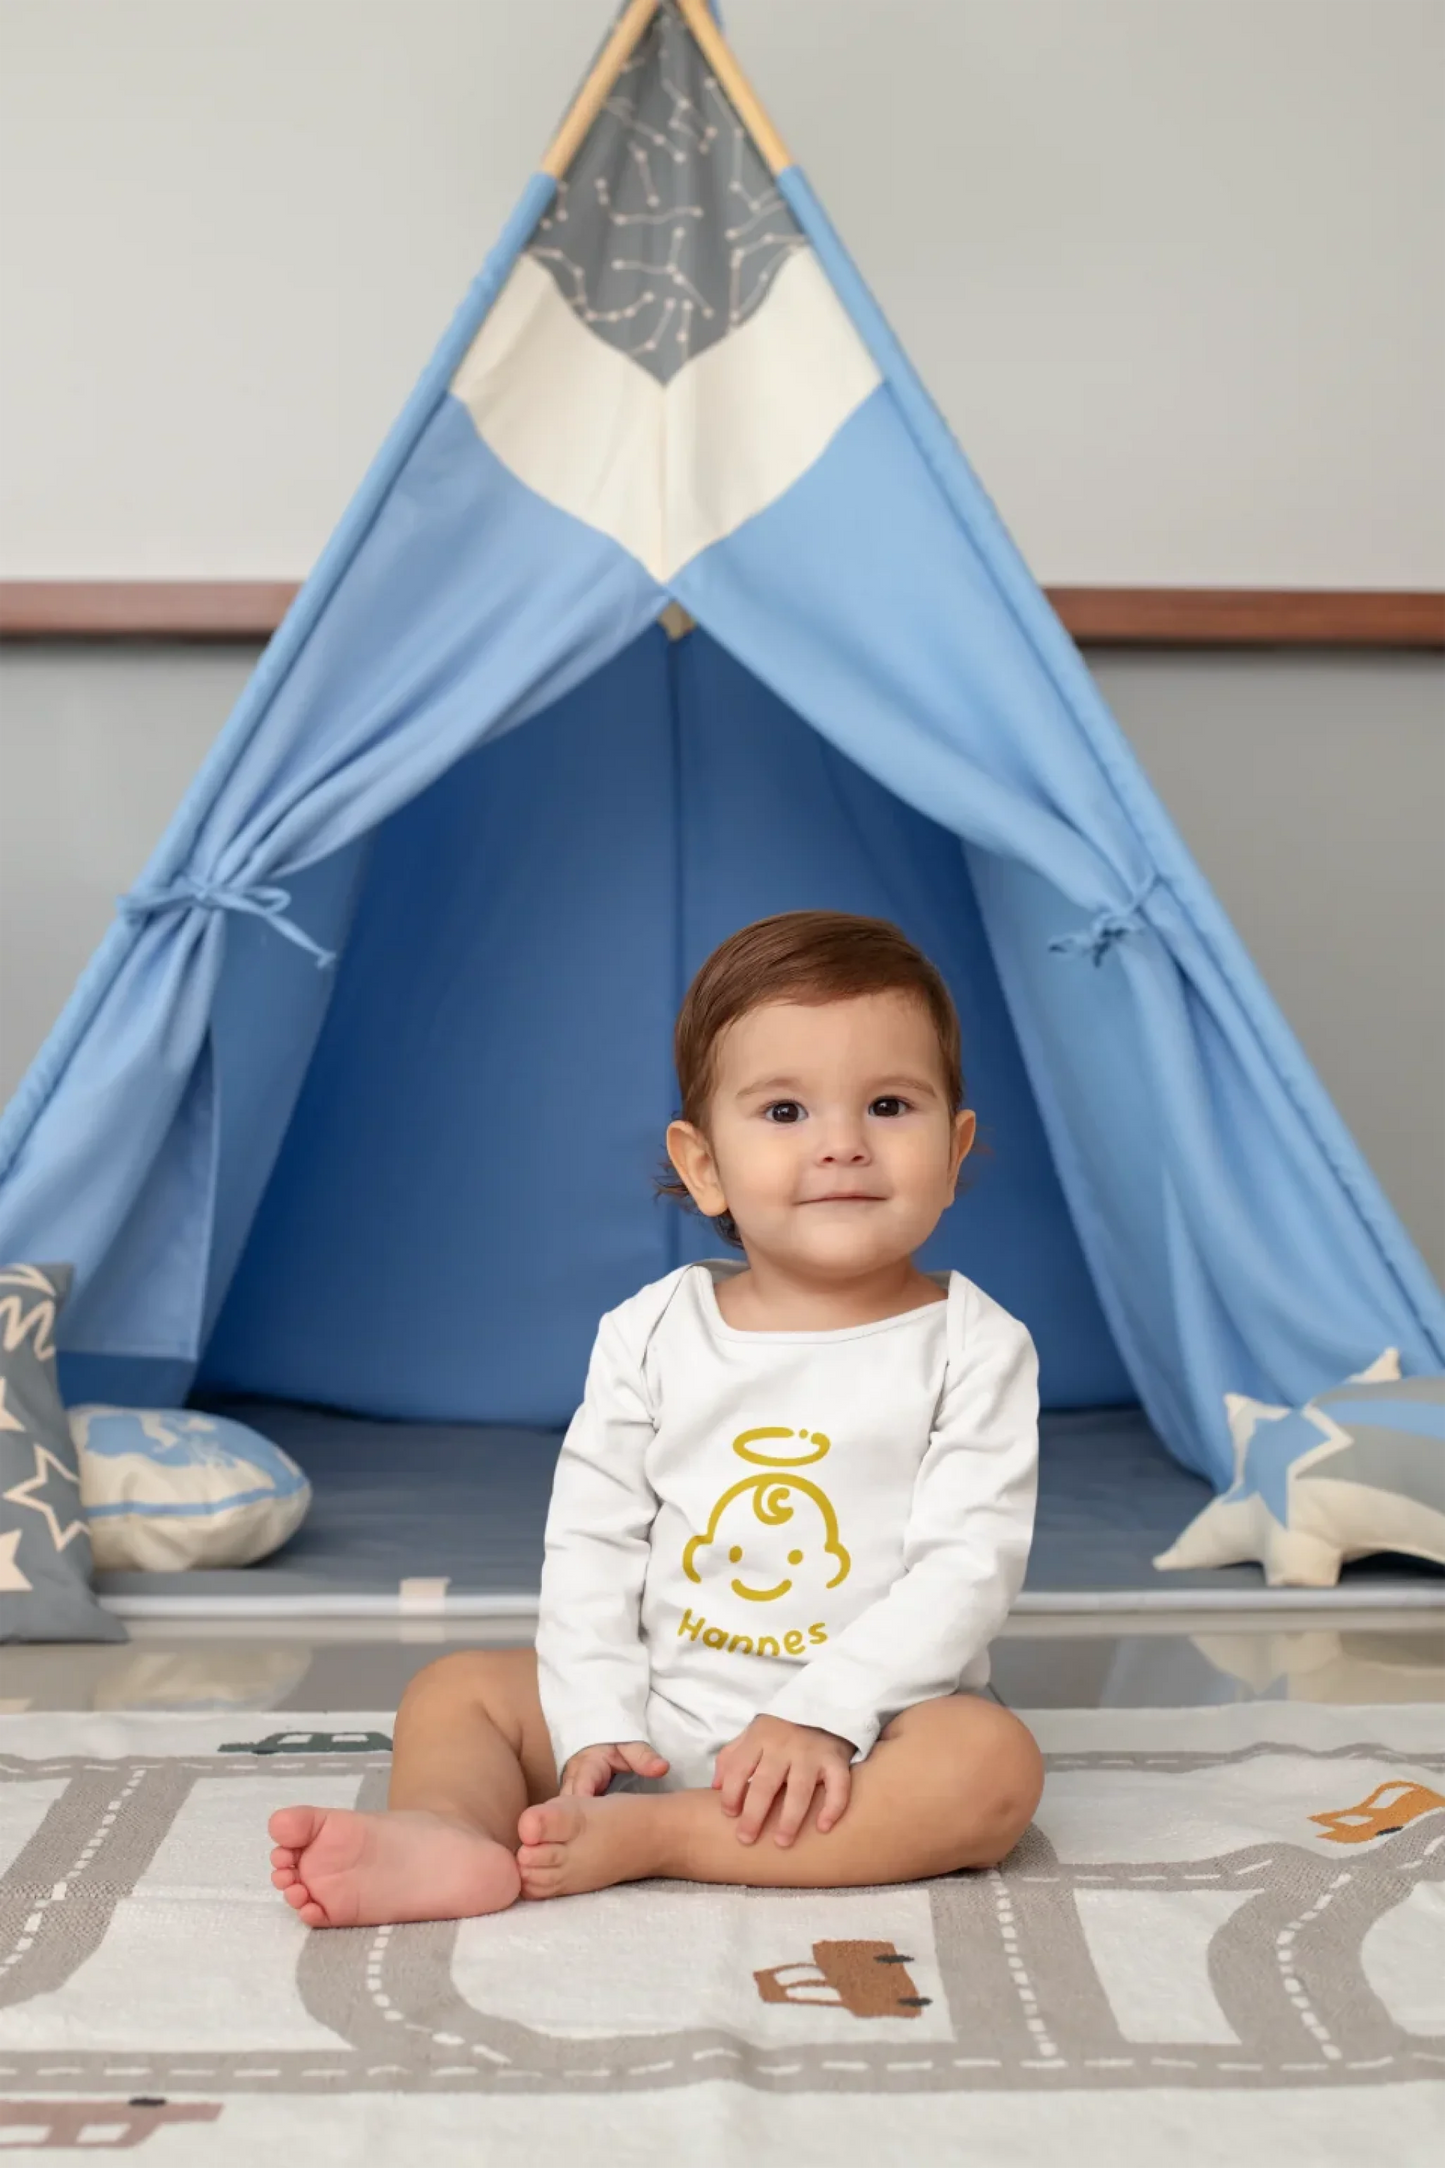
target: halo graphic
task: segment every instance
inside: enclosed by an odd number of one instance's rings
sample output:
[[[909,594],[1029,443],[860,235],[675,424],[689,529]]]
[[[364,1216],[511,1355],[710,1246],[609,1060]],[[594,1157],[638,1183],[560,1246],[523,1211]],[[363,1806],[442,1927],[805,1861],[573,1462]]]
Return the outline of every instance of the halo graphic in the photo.
[[[765,1467],[782,1469],[803,1467],[821,1460],[831,1450],[831,1440],[823,1433],[777,1427],[762,1427],[746,1431],[733,1440],[732,1451],[747,1462]],[[813,1449],[800,1453],[766,1453],[750,1449],[757,1440],[803,1440]]]

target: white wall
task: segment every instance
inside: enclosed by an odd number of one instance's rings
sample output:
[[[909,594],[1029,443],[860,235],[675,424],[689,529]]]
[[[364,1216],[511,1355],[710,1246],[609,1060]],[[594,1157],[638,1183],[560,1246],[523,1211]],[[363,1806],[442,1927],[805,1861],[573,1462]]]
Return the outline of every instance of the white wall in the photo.
[[[1438,0],[728,0],[732,40],[1043,580],[1072,583],[1445,585],[1445,188],[1441,187],[1445,12]],[[12,575],[293,576],[309,564],[537,157],[607,20],[608,0],[0,0],[0,490],[0,568]]]

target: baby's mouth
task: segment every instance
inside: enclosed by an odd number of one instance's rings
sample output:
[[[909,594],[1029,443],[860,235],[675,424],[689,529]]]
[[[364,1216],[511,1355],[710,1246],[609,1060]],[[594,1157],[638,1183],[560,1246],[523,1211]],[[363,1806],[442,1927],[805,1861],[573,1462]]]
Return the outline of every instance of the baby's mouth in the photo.
[[[732,1591],[749,1601],[767,1601],[774,1600],[786,1593],[792,1588],[791,1579],[784,1580],[771,1589],[757,1590],[749,1588],[735,1578],[731,1582]]]
[[[874,1203],[887,1201],[884,1197],[876,1193],[848,1192],[836,1192],[813,1198],[801,1199],[802,1204],[843,1203]]]

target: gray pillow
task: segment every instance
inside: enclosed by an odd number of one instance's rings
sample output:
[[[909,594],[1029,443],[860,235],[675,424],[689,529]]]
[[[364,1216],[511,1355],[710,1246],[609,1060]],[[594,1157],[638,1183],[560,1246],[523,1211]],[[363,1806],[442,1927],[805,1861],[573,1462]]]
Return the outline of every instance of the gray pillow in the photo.
[[[57,1387],[54,1350],[56,1320],[71,1287],[71,1266],[20,1264],[0,1266],[0,1642],[77,1641],[114,1642],[129,1639],[123,1625],[99,1605],[91,1589],[92,1546],[81,1506],[77,1456]]]

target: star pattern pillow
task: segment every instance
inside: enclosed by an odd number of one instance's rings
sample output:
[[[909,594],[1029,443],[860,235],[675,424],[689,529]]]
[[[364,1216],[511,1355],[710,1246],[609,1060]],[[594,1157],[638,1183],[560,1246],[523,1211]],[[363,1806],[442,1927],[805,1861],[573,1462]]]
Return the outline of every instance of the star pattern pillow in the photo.
[[[92,1545],[81,1506],[77,1458],[57,1385],[54,1354],[56,1321],[70,1288],[70,1266],[20,1263],[0,1267],[0,1641],[125,1641],[128,1637],[120,1622],[102,1608],[91,1591]]]
[[[1334,1587],[1343,1561],[1383,1550],[1403,1553],[1445,1565],[1445,1375],[1401,1377],[1398,1351],[1389,1349],[1372,1366],[1294,1410],[1228,1394],[1226,1404],[1235,1450],[1235,1483],[1198,1515],[1154,1565],[1163,1570],[1193,1569],[1259,1561],[1269,1586]]]

